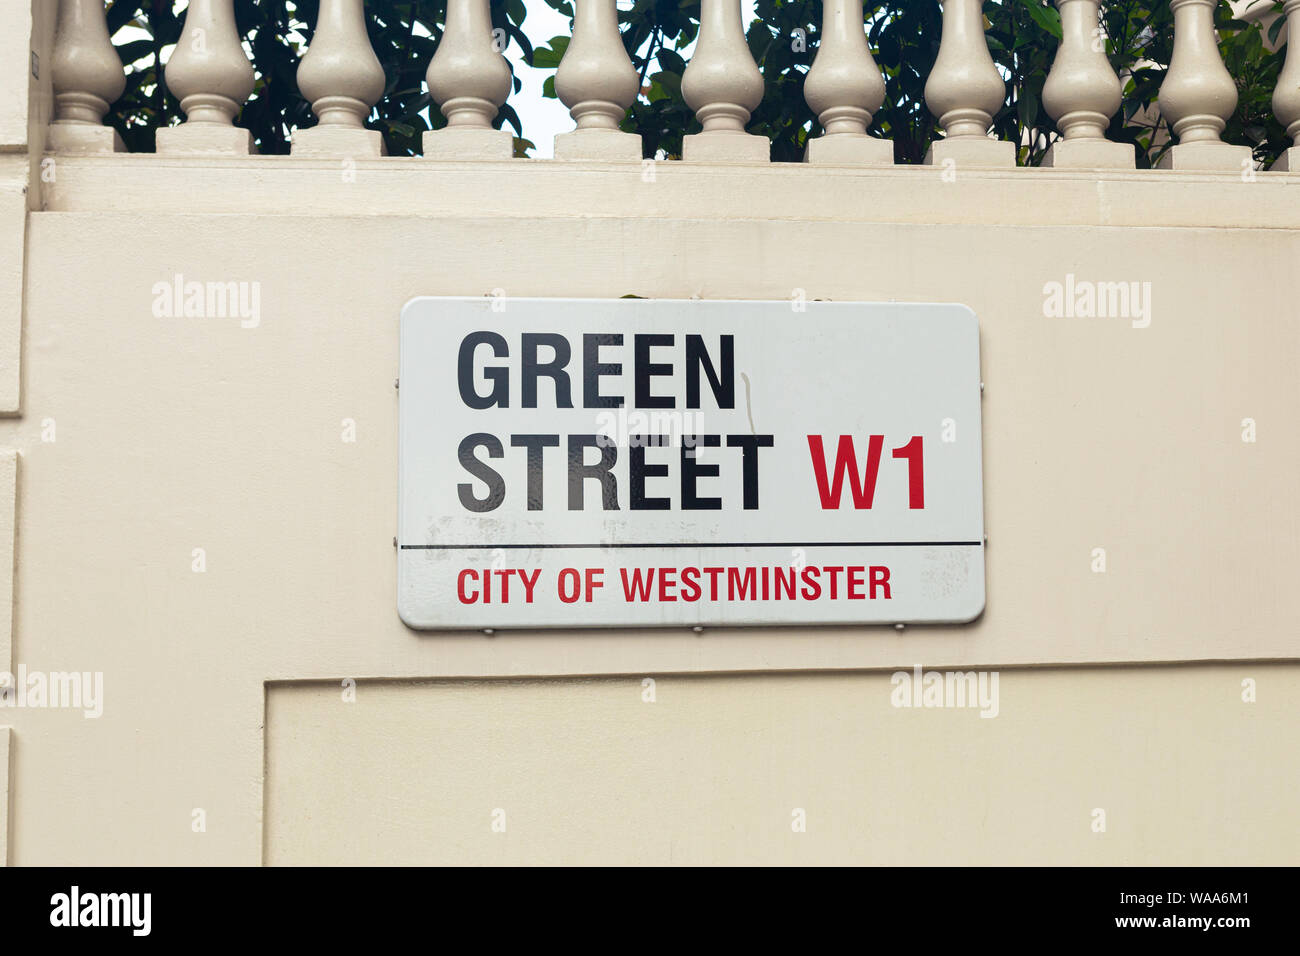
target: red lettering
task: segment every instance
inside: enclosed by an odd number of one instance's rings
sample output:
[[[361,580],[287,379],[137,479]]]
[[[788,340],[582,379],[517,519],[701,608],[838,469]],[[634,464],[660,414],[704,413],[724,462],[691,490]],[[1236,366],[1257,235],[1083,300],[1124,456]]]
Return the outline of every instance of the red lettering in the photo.
[[[837,599],[838,595],[838,574],[844,570],[843,566],[824,566],[822,570],[828,573],[830,578],[829,595],[832,600]]]
[[[524,585],[526,596],[526,603],[533,603],[533,595],[534,587],[540,575],[540,567],[533,570],[531,577],[521,568],[518,573],[519,573]]]
[[[890,572],[888,567],[874,566],[870,570],[870,598],[875,600],[877,585],[884,589],[884,599],[891,599],[890,587],[889,580]]]
[[[851,436],[841,435],[838,440],[833,482],[828,481],[822,436],[808,434],[807,438],[822,508],[828,510],[839,509],[844,477],[848,473],[855,509],[871,509],[873,501],[883,444],[883,435],[870,435],[866,468],[863,477],[859,478],[855,447]]]
[[[791,600],[795,599],[795,588],[798,576],[798,569],[792,567],[788,568],[778,567],[775,570],[775,582],[774,587],[775,599],[780,600],[782,591],[786,591],[786,598]],[[787,581],[786,574],[787,569],[790,573]]]
[[[862,588],[864,583],[865,566],[851,566],[847,568],[848,578],[848,598],[851,600],[861,600],[865,598]]]
[[[924,509],[923,444],[922,436],[914,436],[907,444],[892,450],[892,457],[896,459],[903,458],[908,459],[909,489],[909,509]]]
[[[698,601],[701,595],[701,590],[699,584],[700,572],[698,568],[692,567],[686,567],[681,570],[681,585],[690,590],[681,594],[682,600],[689,602]]]
[[[743,578],[740,568],[732,567],[728,569],[728,600],[738,600],[753,599],[757,597],[757,586],[755,580],[755,568],[749,567],[744,569]]]
[[[704,572],[710,576],[710,600],[714,601],[718,601],[718,577],[725,569],[721,567],[705,567]]]
[[[659,576],[659,583],[658,594],[660,602],[672,602],[677,600],[676,594],[668,591],[668,587],[675,587],[676,583],[676,570],[671,568],[661,568],[658,570]]]
[[[630,582],[627,568],[621,568],[620,572],[626,601],[636,601],[645,602],[649,601],[653,579],[653,571],[647,571],[643,581],[642,570],[638,568],[633,570]]]
[[[586,571],[586,586],[585,599],[586,603],[592,603],[594,591],[603,587],[603,569],[597,568],[588,568]]]
[[[581,595],[582,586],[580,573],[574,568],[564,568],[559,573],[557,581],[558,595],[563,603],[575,603]],[[572,579],[572,589],[571,594],[566,587],[566,579]]]
[[[817,580],[819,573],[818,569],[814,566],[808,566],[803,569],[801,576],[805,586],[802,589],[802,595],[805,600],[815,600],[821,596],[821,585]]]
[[[467,576],[471,578],[477,578],[477,572],[473,569],[467,568],[460,571],[457,578],[457,592],[458,598],[462,604],[468,604],[472,603],[477,599],[477,595],[470,595],[465,592],[465,583]]]

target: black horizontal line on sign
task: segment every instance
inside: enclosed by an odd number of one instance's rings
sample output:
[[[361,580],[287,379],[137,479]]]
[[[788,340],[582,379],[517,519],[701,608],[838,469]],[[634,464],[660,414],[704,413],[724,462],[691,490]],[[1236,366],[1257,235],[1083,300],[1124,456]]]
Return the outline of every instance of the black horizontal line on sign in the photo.
[[[635,548],[759,548],[770,547],[793,548],[842,547],[903,547],[980,546],[984,543],[980,541],[864,541],[860,542],[718,542],[696,543],[653,542],[645,543],[589,543],[569,544],[547,543],[517,544],[426,544],[420,545],[406,544],[399,546],[403,550],[485,550],[498,549],[610,549]]]

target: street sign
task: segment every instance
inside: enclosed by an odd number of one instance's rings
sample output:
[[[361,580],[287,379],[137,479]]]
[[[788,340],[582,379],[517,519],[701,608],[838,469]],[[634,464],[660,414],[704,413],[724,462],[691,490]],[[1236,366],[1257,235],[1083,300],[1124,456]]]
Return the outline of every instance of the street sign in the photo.
[[[985,599],[978,321],[965,305],[767,301],[513,299],[415,298],[404,307],[400,328],[398,610],[409,627],[445,629],[968,622],[982,613]]]

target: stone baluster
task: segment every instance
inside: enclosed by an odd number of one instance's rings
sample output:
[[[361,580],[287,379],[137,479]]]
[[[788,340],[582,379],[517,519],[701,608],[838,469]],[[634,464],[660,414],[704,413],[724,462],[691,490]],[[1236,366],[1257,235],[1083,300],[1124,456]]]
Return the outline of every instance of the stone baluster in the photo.
[[[181,125],[157,130],[157,153],[223,153],[247,155],[254,151],[250,131],[232,125],[254,87],[255,74],[242,46],[235,19],[232,0],[191,0],[176,47],[163,72],[167,88],[179,101],[187,120]]]
[[[1245,170],[1251,164],[1251,148],[1223,143],[1220,136],[1237,103],[1236,85],[1224,65],[1218,49],[1214,21],[1215,0],[1169,0],[1174,17],[1174,41],[1172,58],[1159,92],[1158,103],[1161,114],[1170,126],[1179,143],[1163,154],[1159,167],[1177,170]]]
[[[447,120],[447,127],[424,133],[423,148],[425,158],[468,159],[510,159],[513,155],[513,138],[509,131],[494,129],[492,123],[508,96],[512,85],[510,69],[493,35],[488,0],[448,0],[444,31],[427,72],[427,82],[431,95]]]
[[[925,160],[927,164],[943,165],[951,161],[961,165],[990,166],[1015,166],[1017,144],[988,137],[993,115],[1002,107],[1005,97],[1005,86],[989,52],[985,35],[981,0],[944,0],[942,12],[942,33],[939,53],[925,88],[926,103],[945,131],[945,138],[932,143]]]
[[[865,32],[862,0],[823,0],[823,19],[820,45],[804,85],[805,99],[823,127],[824,134],[808,141],[804,160],[812,163],[889,165],[893,163],[892,142],[867,135],[867,127],[885,99],[885,83],[870,53]]]
[[[683,159],[693,161],[718,162],[767,162],[770,158],[770,143],[766,137],[746,133],[744,128],[753,110],[761,102],[764,90],[763,80],[746,43],[741,19],[740,0],[701,0],[700,28],[696,47],[682,78],[683,97],[703,127],[702,133],[684,136]]]
[[[115,129],[104,125],[104,117],[111,104],[121,96],[125,88],[125,72],[108,33],[103,0],[59,0],[52,66],[55,116],[48,133],[47,147],[54,151],[103,152],[125,151],[123,142]]]
[[[1119,108],[1122,98],[1121,84],[1106,56],[1100,26],[1100,5],[1098,0],[1056,0],[1062,27],[1062,38],[1043,90],[1043,105],[1059,127],[1062,137],[1048,151],[1042,165],[1051,167],[1094,168],[1134,168],[1136,164],[1134,144],[1112,142],[1104,138],[1110,119]]]
[[[1274,164],[1272,169],[1276,171],[1291,171],[1300,172],[1300,51],[1296,48],[1300,43],[1299,38],[1296,45],[1288,42],[1285,63],[1278,78],[1273,98],[1273,107],[1276,117],[1286,128],[1288,134],[1294,143]],[[1300,0],[1285,0],[1284,13],[1287,18],[1287,31],[1293,20],[1300,23]]]
[[[387,154],[380,131],[366,129],[364,124],[385,88],[385,74],[372,48],[367,34],[362,0],[321,0],[318,19],[309,50],[298,67],[297,80],[300,91],[310,102],[320,122],[314,127],[293,133],[292,151],[293,155],[338,156],[379,156]]]
[[[568,107],[576,125],[575,130],[556,135],[554,154],[557,159],[640,160],[642,144],[639,136],[619,130],[619,124],[638,93],[639,79],[621,41],[615,0],[577,0],[573,34],[556,73],[555,87],[560,100]]]

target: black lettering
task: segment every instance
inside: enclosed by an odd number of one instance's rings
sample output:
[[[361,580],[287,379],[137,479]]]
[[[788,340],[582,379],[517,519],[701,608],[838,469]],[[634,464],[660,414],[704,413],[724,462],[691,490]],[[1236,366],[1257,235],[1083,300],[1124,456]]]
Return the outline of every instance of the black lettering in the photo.
[[[572,408],[570,381],[565,369],[571,357],[571,348],[566,337],[554,333],[523,333],[522,338],[522,405],[526,408],[537,408],[537,380],[539,376],[550,377],[555,384],[555,408]],[[553,349],[555,356],[550,362],[539,362],[537,353],[539,345],[546,345]]]
[[[474,496],[473,487],[470,483],[458,484],[458,493],[461,503],[467,510],[478,513],[494,510],[503,502],[505,493],[505,481],[498,472],[474,455],[475,448],[485,447],[490,458],[503,458],[504,450],[499,438],[487,433],[474,433],[465,437],[460,443],[458,453],[460,464],[471,474],[487,485],[487,496],[481,499]]]
[[[704,369],[719,409],[730,409],[735,408],[734,335],[721,335],[721,375],[716,371],[704,344],[702,335],[686,335],[686,404],[688,408],[700,409],[700,369]]]
[[[583,336],[583,365],[584,395],[583,408],[619,408],[624,406],[623,396],[601,396],[599,378],[608,375],[622,375],[622,363],[600,363],[599,358],[599,350],[602,345],[621,346],[623,342],[623,335],[616,333],[590,333]]]
[[[696,482],[698,477],[717,477],[720,471],[719,464],[702,464],[696,460],[696,448],[700,446],[709,447],[721,447],[721,436],[715,434],[699,436],[682,436],[681,469],[682,510],[721,510],[722,504],[721,499],[716,497],[699,498],[696,494]]]
[[[467,408],[484,409],[495,406],[504,408],[508,406],[509,389],[508,369],[504,367],[484,367],[484,377],[493,384],[491,391],[487,396],[479,395],[474,386],[474,357],[477,346],[486,344],[490,346],[496,358],[508,357],[508,347],[504,338],[495,332],[479,331],[468,334],[461,343],[458,359],[458,380],[461,397]]]
[[[758,473],[758,447],[773,447],[774,439],[773,435],[729,435],[727,439],[728,447],[742,447],[743,505],[744,510],[755,510],[759,508]]]
[[[645,446],[665,447],[668,443],[667,436],[659,435],[641,436],[630,436],[630,510],[670,510],[670,500],[665,497],[645,497],[645,482],[647,477],[667,477],[669,467],[665,464],[647,464],[645,460]]]
[[[531,511],[543,510],[543,449],[547,447],[559,447],[559,436],[554,434],[516,434],[511,436],[511,447],[525,447],[527,451],[527,508]]]
[[[579,511],[584,509],[583,481],[592,478],[601,481],[603,510],[619,510],[617,494],[617,480],[611,471],[617,459],[617,448],[608,442],[607,436],[593,434],[568,436],[569,475],[568,480],[568,510]],[[585,463],[585,448],[596,447],[601,450],[601,462],[592,466]]]
[[[635,407],[640,408],[675,408],[675,399],[670,396],[653,396],[650,390],[650,378],[671,375],[673,367],[670,363],[651,363],[650,358],[650,348],[672,346],[676,340],[673,334],[636,334],[634,338],[635,362]]]

